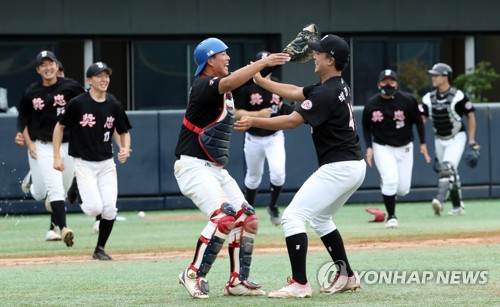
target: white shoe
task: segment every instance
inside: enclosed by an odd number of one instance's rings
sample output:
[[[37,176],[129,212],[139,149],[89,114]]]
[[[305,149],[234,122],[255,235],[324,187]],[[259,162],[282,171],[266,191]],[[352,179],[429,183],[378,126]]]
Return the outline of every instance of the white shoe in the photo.
[[[391,218],[386,222],[385,227],[386,228],[397,228],[398,226],[398,221],[395,217]]]
[[[443,211],[443,207],[441,203],[438,199],[434,198],[432,201],[432,207],[434,211],[435,215],[436,215],[440,216],[442,211]]]
[[[31,169],[22,181],[21,186],[22,191],[26,194],[27,194],[30,192],[30,188],[32,183],[31,176]]]
[[[465,214],[465,211],[463,206],[459,206],[461,207],[453,208],[448,212],[448,215],[455,216],[457,216]]]
[[[358,276],[356,273],[350,277],[344,276],[337,274],[332,283],[329,287],[322,287],[319,292],[326,295],[330,295],[336,293],[341,293],[347,291],[354,291],[361,287],[360,281]]]
[[[94,223],[92,228],[94,233],[97,234],[99,234],[100,220],[96,220]]]
[[[297,283],[295,280],[288,278],[288,284],[282,288],[278,290],[271,291],[268,295],[269,298],[310,298],[312,295],[312,290],[311,286],[309,282],[304,285]]]
[[[46,235],[45,237],[45,241],[61,241],[62,239],[62,237],[54,231],[53,230],[49,230]]]
[[[208,282],[205,278],[196,276],[196,272],[188,268],[182,272],[178,276],[179,282],[186,288],[189,293],[193,298],[204,299],[209,298],[209,286]]]
[[[244,284],[246,283],[242,282],[235,285],[229,286],[228,284],[224,289],[224,295],[227,296],[229,295],[234,296],[265,296],[266,292],[262,290],[260,286],[258,285],[254,286],[254,282],[249,282],[249,284]]]

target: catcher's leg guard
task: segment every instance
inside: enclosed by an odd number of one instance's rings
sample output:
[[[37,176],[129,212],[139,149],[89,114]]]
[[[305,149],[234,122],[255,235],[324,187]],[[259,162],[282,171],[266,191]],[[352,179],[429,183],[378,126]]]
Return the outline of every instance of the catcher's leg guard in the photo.
[[[445,161],[446,162],[443,162],[440,168],[439,174],[438,193],[436,197],[442,205],[445,202],[448,196],[448,193],[450,189],[450,185],[453,180],[455,176],[455,171],[453,166],[449,162]]]
[[[450,199],[454,208],[457,208],[461,206],[462,204],[461,182],[458,179],[458,177],[457,175],[455,179],[458,181],[451,182],[453,183],[450,186]]]

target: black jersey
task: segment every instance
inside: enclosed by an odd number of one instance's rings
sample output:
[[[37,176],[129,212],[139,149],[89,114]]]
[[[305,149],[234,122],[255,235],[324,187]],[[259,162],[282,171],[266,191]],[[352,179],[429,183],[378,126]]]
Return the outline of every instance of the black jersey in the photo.
[[[242,87],[234,91],[235,107],[237,109],[243,109],[247,111],[258,111],[267,108],[272,108],[271,118],[279,115],[279,105],[282,99],[279,95],[274,94],[255,84],[253,83]],[[256,136],[268,136],[273,134],[277,131],[252,127],[246,132]],[[272,81],[279,82],[278,78],[271,77]]]
[[[226,95],[218,93],[218,85],[220,81],[220,77],[212,77],[204,75],[200,75],[200,77],[196,78],[189,93],[189,99],[184,117],[192,124],[200,128],[204,128],[216,121],[223,111],[226,106],[224,96]],[[192,131],[182,124],[175,152],[177,159],[182,155],[186,155],[206,160],[211,160],[205,152],[199,141],[197,132]]]
[[[70,130],[69,155],[89,161],[101,161],[109,159],[113,157],[112,144],[112,139],[115,129],[120,134],[127,132],[132,127],[122,106],[112,95],[107,94],[105,102],[98,102],[94,100],[88,92],[86,92],[72,99],[67,106],[65,111],[59,120],[60,124],[66,126],[66,130]]]
[[[425,131],[418,104],[415,98],[408,93],[397,91],[393,98],[385,99],[379,94],[372,96],[368,101],[363,111],[363,117],[362,121],[365,143],[367,147],[372,147],[372,137],[374,142],[383,145],[388,145],[396,147],[400,147],[406,145],[414,140],[413,129],[414,123],[417,127],[420,144],[425,144]]]
[[[17,120],[17,129],[21,133],[27,125],[28,131],[32,140],[38,140],[51,142],[54,128],[60,115],[64,112],[65,107],[70,100],[84,92],[84,88],[77,82],[71,79],[65,78],[57,78],[57,82],[53,85],[49,86],[43,86],[41,81],[32,84],[25,92],[19,104],[19,112]],[[63,138],[63,142],[67,142],[68,138],[69,132],[65,132]]]
[[[312,135],[316,150],[319,166],[329,163],[334,162],[354,160],[362,160],[363,156],[357,131],[352,104],[351,91],[349,87],[341,77],[332,77],[324,82],[303,88],[303,93],[306,98],[301,104],[296,107],[296,110],[312,128]]]

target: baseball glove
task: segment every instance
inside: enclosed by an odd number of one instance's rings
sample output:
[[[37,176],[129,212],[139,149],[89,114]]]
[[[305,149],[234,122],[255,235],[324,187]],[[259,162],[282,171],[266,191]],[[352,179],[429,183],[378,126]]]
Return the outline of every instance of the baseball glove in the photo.
[[[366,211],[367,212],[374,215],[374,220],[368,221],[371,222],[382,222],[385,220],[385,216],[386,216],[384,212],[380,211],[380,209],[374,207],[370,207],[365,209]]]
[[[318,27],[314,24],[309,24],[297,35],[295,39],[288,44],[282,52],[290,54],[292,62],[301,63],[306,63],[310,61],[313,57],[313,50],[308,46],[307,42],[312,41],[316,42],[319,41],[318,34]]]
[[[471,168],[475,168],[477,166],[479,158],[480,158],[480,146],[477,144],[469,144],[466,149],[465,152],[465,161],[467,165]]]

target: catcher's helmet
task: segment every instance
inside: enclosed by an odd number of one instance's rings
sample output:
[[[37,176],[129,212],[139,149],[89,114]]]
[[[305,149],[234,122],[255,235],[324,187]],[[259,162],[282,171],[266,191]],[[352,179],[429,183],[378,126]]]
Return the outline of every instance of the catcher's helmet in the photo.
[[[194,57],[195,61],[198,66],[196,70],[195,75],[196,77],[202,71],[206,64],[209,58],[220,52],[224,51],[228,48],[226,44],[220,40],[216,38],[208,38],[198,44],[194,51]]]
[[[437,75],[448,76],[450,80],[453,72],[452,68],[447,64],[443,63],[438,63],[434,65],[431,70],[428,70],[428,73],[432,75]]]

